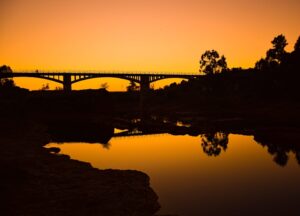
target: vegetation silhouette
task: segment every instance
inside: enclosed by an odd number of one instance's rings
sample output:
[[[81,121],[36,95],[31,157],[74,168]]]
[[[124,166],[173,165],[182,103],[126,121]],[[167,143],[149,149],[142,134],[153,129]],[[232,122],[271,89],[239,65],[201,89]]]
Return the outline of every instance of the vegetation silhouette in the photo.
[[[226,59],[223,54],[221,57],[218,52],[214,50],[207,50],[204,54],[203,53],[199,62],[200,64],[200,70],[198,71],[202,72],[207,75],[210,75],[223,72],[226,70],[227,70],[227,64]]]
[[[294,46],[294,52],[299,52],[300,50],[300,36],[299,36]]]
[[[219,156],[222,150],[225,151],[226,151],[228,142],[228,135],[227,133],[219,132],[212,132],[210,133],[209,133],[201,135],[201,145],[203,149],[203,152],[209,156]]]
[[[103,89],[107,90],[109,87],[108,83],[106,81],[104,84],[103,82],[100,86],[101,89]]]
[[[259,70],[273,70],[277,68],[285,59],[287,57],[287,53],[285,50],[285,48],[288,44],[286,39],[284,35],[281,34],[274,38],[271,43],[273,44],[273,48],[269,49],[266,54],[266,58],[263,58],[258,61],[255,65],[255,68]]]
[[[127,92],[131,92],[138,91],[140,90],[139,86],[133,81],[130,81],[130,83],[127,87]]]
[[[47,84],[43,84],[40,90],[45,91],[50,89],[50,87],[48,83]]]
[[[280,166],[286,166],[288,162],[290,153],[293,153],[299,165],[300,165],[300,148],[298,136],[298,132],[288,131],[284,130],[278,131],[269,130],[271,131],[259,131],[255,132],[254,137],[255,141],[265,147],[266,145],[269,155],[270,153],[273,157],[273,161]]]
[[[8,73],[12,73],[12,69],[8,66],[6,65],[2,65],[0,68],[0,88],[3,92],[3,90],[7,90],[11,89],[15,87],[15,84],[13,80],[11,79],[5,78],[1,78],[1,75],[4,74]]]
[[[261,61],[257,62],[256,67],[246,69],[240,68],[232,68],[224,70],[217,70],[220,72],[215,74],[209,65],[208,69],[208,75],[203,75],[197,79],[185,80],[180,83],[174,83],[152,92],[148,98],[152,111],[166,115],[170,115],[175,112],[188,112],[207,117],[218,118],[242,118],[260,121],[275,120],[290,124],[293,122],[299,122],[300,118],[299,111],[297,107],[300,100],[298,79],[300,81],[300,65],[299,38],[292,53],[285,50],[287,42],[284,35],[278,35],[271,41],[272,45],[271,49],[267,52],[267,56]],[[207,60],[204,60],[202,70],[204,70]],[[212,65],[217,65],[217,60],[214,60]],[[215,54],[211,56],[219,56]]]

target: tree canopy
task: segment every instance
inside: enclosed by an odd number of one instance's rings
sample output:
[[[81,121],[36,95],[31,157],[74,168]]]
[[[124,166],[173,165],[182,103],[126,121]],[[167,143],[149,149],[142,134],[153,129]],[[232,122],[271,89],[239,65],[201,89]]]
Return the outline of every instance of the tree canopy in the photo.
[[[273,46],[273,47],[269,49],[266,53],[266,57],[265,58],[261,58],[255,65],[255,68],[259,70],[264,70],[273,68],[278,66],[283,62],[287,55],[287,53],[285,50],[285,48],[288,44],[286,39],[284,35],[282,34],[276,36],[271,42]]]
[[[218,156],[221,152],[222,148],[225,151],[227,149],[228,139],[228,134],[226,133],[221,132],[218,132],[214,133],[210,133],[202,135],[201,136],[202,143],[201,143],[204,153],[205,153],[209,156]]]
[[[0,68],[0,73],[12,73],[12,69],[8,66],[6,65],[2,65]]]
[[[128,85],[127,88],[128,93],[129,92],[138,91],[139,89],[139,85],[138,87],[134,81],[130,81],[129,87]]]
[[[300,36],[299,36],[294,46],[294,50],[295,52],[299,52],[300,50]]]
[[[200,69],[199,71],[204,73],[205,74],[209,75],[223,72],[224,71],[227,69],[227,64],[226,59],[223,54],[221,57],[218,52],[214,50],[206,50],[204,54],[203,53],[199,62],[200,64]]]
[[[15,86],[15,84],[13,80],[9,78],[1,78],[0,76],[0,87],[9,88],[11,88]],[[8,66],[6,65],[2,65],[0,68],[0,75],[3,74],[8,73],[12,73],[12,69]]]
[[[286,53],[285,48],[288,44],[286,39],[284,35],[281,34],[274,38],[271,43],[273,44],[273,48],[272,48],[267,51],[266,59],[271,65],[271,63],[275,63],[280,64],[282,61]]]

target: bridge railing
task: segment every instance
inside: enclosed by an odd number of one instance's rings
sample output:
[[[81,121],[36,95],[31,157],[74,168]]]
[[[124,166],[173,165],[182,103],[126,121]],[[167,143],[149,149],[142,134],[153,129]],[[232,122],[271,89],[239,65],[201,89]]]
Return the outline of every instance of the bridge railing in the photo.
[[[55,74],[57,75],[62,74],[60,75],[67,74],[73,75],[80,74],[82,75],[87,74],[91,74],[96,75],[94,74],[105,75],[169,75],[194,76],[198,76],[202,75],[200,73],[182,72],[148,72],[128,71],[92,71],[88,70],[80,71],[41,71],[38,70],[34,71],[16,71],[12,73],[21,74],[21,73],[28,74]]]

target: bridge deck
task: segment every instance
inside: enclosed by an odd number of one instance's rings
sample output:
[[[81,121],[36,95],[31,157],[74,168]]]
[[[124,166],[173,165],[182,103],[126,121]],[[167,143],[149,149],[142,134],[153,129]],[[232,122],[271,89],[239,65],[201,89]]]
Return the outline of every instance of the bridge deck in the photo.
[[[141,85],[141,89],[149,89],[149,84],[156,81],[169,78],[174,78],[193,79],[202,76],[201,74],[191,73],[181,73],[177,72],[172,73],[152,72],[139,72],[141,73],[135,72],[76,72],[48,72],[36,71],[32,72],[24,71],[16,71],[18,72],[6,73],[0,73],[0,78],[27,77],[32,77],[45,79],[49,80],[63,84],[65,91],[71,91],[72,84],[85,80],[96,78],[104,77],[119,78],[138,83]]]
[[[104,71],[69,71],[71,72],[65,71],[18,71],[11,73],[17,75],[142,75],[155,76],[159,75],[168,76],[176,75],[176,76],[180,75],[185,76],[200,76],[202,75],[198,73],[182,72],[124,72]]]

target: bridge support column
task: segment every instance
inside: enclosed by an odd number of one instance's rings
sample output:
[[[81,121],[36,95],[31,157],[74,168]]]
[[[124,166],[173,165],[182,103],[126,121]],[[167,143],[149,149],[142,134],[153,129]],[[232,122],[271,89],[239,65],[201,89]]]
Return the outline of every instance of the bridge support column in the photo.
[[[66,75],[68,74],[64,75],[63,76],[63,88],[65,92],[69,92],[72,90],[71,83],[72,85],[71,80],[71,75]]]
[[[147,75],[141,75],[140,90],[140,104],[141,118],[142,120],[146,120],[147,118],[147,98],[150,88],[150,77]]]
[[[140,83],[141,93],[142,93],[146,94],[150,89],[150,81],[149,76],[145,75],[142,75],[141,78],[141,85]]]

